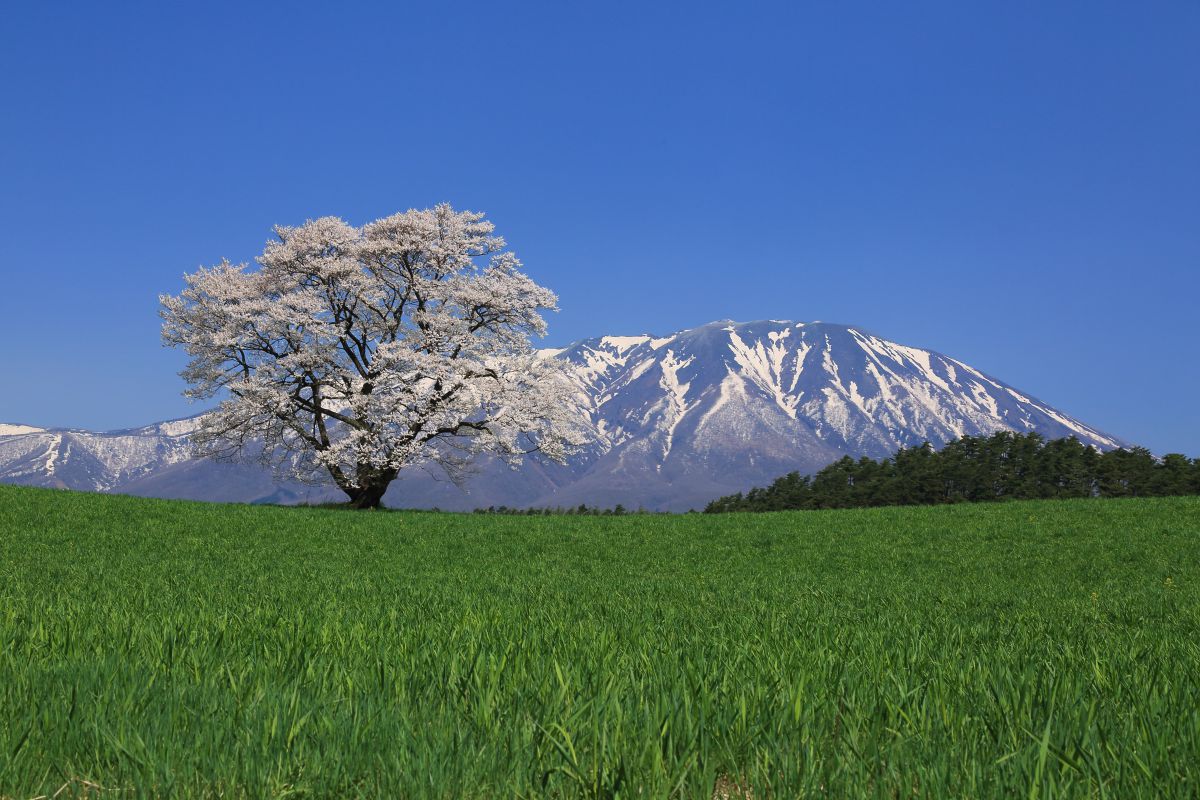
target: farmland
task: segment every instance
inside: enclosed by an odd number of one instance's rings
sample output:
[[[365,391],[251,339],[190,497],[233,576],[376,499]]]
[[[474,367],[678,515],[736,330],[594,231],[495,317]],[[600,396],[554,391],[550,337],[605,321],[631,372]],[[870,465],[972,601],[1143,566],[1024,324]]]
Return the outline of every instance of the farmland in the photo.
[[[1193,797],[1200,793],[1200,498],[1086,500],[728,515],[519,517],[206,505],[0,486],[0,798],[42,795],[288,797],[714,797],[860,797]]]

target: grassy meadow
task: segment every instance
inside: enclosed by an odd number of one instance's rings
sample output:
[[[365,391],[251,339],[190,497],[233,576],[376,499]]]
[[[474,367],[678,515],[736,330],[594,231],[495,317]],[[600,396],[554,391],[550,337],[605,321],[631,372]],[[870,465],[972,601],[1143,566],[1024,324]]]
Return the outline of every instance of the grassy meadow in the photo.
[[[1200,498],[1065,501],[759,514],[598,517],[519,517],[206,505],[0,486],[0,796],[533,798],[1200,797]]]

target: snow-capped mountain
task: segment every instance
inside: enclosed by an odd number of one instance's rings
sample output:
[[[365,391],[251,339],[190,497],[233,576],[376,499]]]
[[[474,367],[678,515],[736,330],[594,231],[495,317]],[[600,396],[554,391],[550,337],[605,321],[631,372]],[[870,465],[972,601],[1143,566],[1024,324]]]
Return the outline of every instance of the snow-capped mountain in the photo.
[[[100,432],[77,429],[47,429],[21,424],[0,424],[0,482],[43,487],[134,494],[154,497],[241,502],[297,502],[335,498],[329,488],[307,486],[293,482],[277,483],[269,472],[253,465],[221,464],[193,458],[189,438],[202,415],[164,422],[139,428]]]
[[[573,367],[579,413],[589,418],[596,441],[565,467],[531,460],[517,470],[483,461],[460,488],[439,475],[414,470],[397,480],[385,499],[390,506],[468,509],[492,505],[617,505],[678,510],[703,506],[711,498],[763,484],[791,470],[813,471],[844,455],[881,457],[928,440],[937,446],[962,435],[986,435],[998,430],[1035,431],[1049,438],[1072,436],[1104,450],[1122,443],[955,359],[930,351],[896,344],[853,327],[815,322],[764,321],[741,324],[723,321],[667,336],[607,336],[585,340],[565,349],[541,351],[544,357],[566,359]],[[285,502],[339,498],[332,488],[273,483],[257,468],[189,459],[186,439],[195,421],[183,420],[120,432],[51,431],[21,426],[0,426],[0,481],[195,499]]]
[[[24,425],[0,424],[0,480],[10,483],[101,491],[117,491],[128,483],[161,468],[190,459],[188,436],[195,427],[195,421],[190,419],[156,424],[141,428],[100,433],[76,429],[45,429]]]

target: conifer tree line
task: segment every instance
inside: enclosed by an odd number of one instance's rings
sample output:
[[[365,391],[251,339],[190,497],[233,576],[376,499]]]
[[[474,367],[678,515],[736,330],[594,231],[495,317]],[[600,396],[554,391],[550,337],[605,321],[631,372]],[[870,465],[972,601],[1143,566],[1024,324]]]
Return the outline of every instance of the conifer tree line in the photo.
[[[1005,431],[986,437],[966,436],[951,442],[938,452],[928,442],[919,447],[900,449],[894,456],[878,461],[865,457],[856,460],[848,456],[829,465],[810,477],[793,472],[765,487],[716,499],[703,510],[708,513],[863,507],[893,505],[920,505],[1028,499],[1102,497],[1137,497],[1200,494],[1200,460],[1174,453],[1158,458],[1145,448],[1117,449],[1102,453],[1072,437],[1048,441],[1036,433],[1019,434]]]

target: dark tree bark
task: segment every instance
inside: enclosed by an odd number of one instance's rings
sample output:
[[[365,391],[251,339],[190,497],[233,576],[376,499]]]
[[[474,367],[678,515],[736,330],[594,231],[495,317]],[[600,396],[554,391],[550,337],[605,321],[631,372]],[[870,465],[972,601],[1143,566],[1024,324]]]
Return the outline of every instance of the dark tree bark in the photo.
[[[363,510],[379,508],[383,497],[387,489],[399,472],[394,469],[381,469],[361,464],[357,471],[357,480],[356,485],[350,485],[342,476],[341,480],[335,475],[340,487],[347,495],[349,499],[349,506],[354,509]]]

